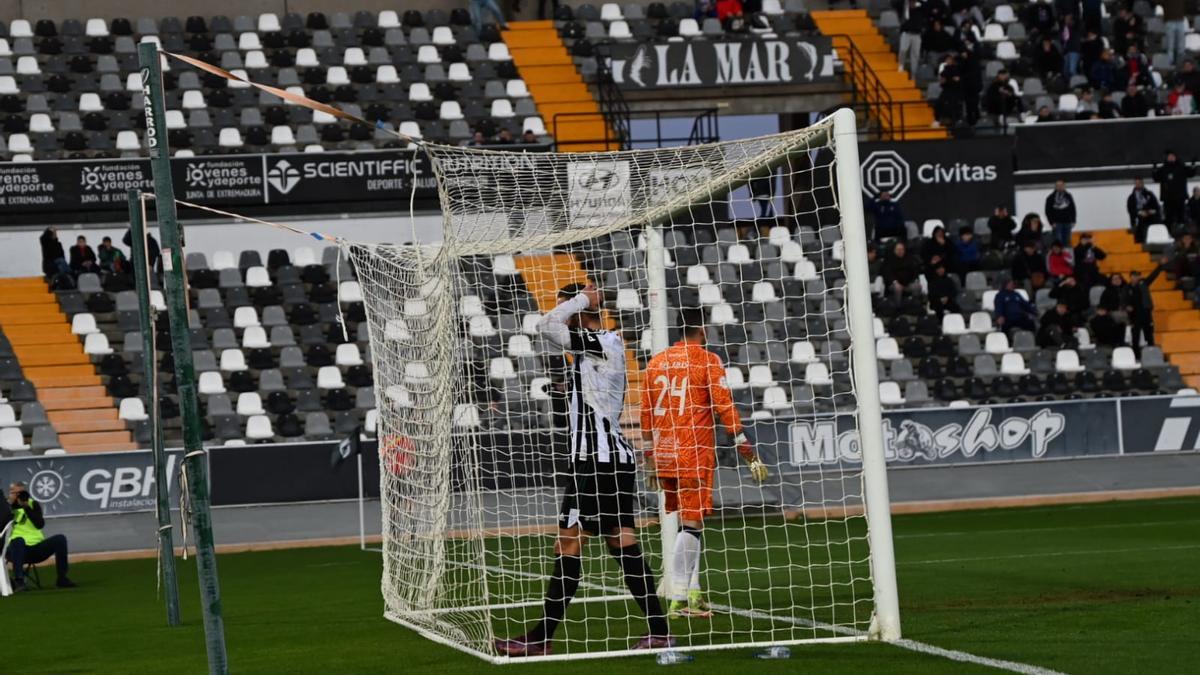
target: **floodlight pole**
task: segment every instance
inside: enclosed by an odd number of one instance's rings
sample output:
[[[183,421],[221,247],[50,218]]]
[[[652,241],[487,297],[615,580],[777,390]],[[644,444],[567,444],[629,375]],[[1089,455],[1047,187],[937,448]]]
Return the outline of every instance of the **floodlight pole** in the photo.
[[[155,207],[162,243],[165,296],[168,312],[177,386],[183,423],[185,489],[189,498],[191,522],[196,541],[196,556],[210,674],[221,675],[228,673],[228,665],[211,516],[206,453],[202,445],[201,424],[189,330],[186,279],[184,273],[183,232],[177,218],[166,129],[160,57],[156,43],[144,42],[138,46],[146,122],[146,138],[155,188]]]
[[[163,440],[157,383],[156,350],[156,323],[150,300],[151,274],[147,253],[145,224],[143,216],[141,191],[129,189],[128,198],[130,219],[132,256],[139,308],[139,315],[143,349],[143,381],[145,385],[151,435],[151,443],[156,491],[156,507],[159,546],[158,560],[160,578],[163,587],[169,627],[181,624],[169,497],[169,474]]]

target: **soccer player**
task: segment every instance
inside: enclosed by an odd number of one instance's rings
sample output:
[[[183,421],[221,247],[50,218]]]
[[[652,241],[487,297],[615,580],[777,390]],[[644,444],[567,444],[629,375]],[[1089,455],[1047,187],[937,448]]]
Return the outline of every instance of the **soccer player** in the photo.
[[[719,357],[705,348],[704,313],[699,309],[685,309],[681,314],[683,339],[651,359],[643,383],[641,418],[643,438],[653,442],[646,465],[648,484],[665,492],[666,511],[679,513],[680,529],[676,538],[672,563],[670,616],[711,617],[700,588],[699,570],[702,548],[703,517],[711,513],[715,452],[714,413],[734,440],[738,452],[747,464],[753,479],[760,484],[768,477],[768,470],[747,438],[725,380],[725,370]]]
[[[572,284],[559,290],[558,304],[537,325],[541,335],[574,357],[569,369],[569,443],[571,476],[560,508],[558,536],[554,547],[555,563],[544,601],[544,618],[520,637],[495,641],[497,653],[513,656],[536,656],[550,654],[553,636],[580,584],[582,551],[588,536],[604,536],[609,551],[622,567],[625,583],[647,620],[649,632],[633,646],[634,650],[673,647],[666,618],[657,596],[653,576],[642,554],[635,531],[636,458],[634,448],[623,436],[618,424],[626,392],[626,359],[624,342],[618,333],[602,329],[600,293],[593,284]]]

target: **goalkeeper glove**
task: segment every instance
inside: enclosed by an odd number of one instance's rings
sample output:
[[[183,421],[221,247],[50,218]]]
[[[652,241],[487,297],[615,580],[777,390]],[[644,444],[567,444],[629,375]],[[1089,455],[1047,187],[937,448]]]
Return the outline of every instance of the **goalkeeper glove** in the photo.
[[[735,443],[739,454],[747,464],[752,477],[755,482],[761,484],[769,477],[769,471],[767,467],[757,455],[752,445],[744,433],[739,433],[735,439]]]

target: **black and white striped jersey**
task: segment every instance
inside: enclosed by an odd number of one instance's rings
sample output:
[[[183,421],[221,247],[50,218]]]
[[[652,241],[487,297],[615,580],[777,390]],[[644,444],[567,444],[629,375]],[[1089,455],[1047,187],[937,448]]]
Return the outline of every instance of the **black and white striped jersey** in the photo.
[[[539,333],[574,356],[569,371],[568,409],[571,459],[578,472],[581,464],[602,466],[633,465],[635,460],[634,449],[621,433],[619,421],[624,407],[627,379],[625,346],[620,335],[612,331],[596,331],[569,327],[565,324],[570,317],[588,307],[586,296],[581,295],[562,303],[544,317],[539,325]]]

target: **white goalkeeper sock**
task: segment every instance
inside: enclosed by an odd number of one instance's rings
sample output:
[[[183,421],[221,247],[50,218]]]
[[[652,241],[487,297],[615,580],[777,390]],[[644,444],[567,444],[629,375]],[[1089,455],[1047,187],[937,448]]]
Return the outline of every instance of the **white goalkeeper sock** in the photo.
[[[698,555],[697,554],[694,566],[692,570],[690,582],[688,588],[689,591],[701,591],[700,576],[700,568],[702,556]]]
[[[672,586],[672,599],[682,601],[687,599],[687,590],[698,567],[702,546],[700,530],[685,526],[680,529],[676,537],[675,542],[672,570],[673,581]]]

